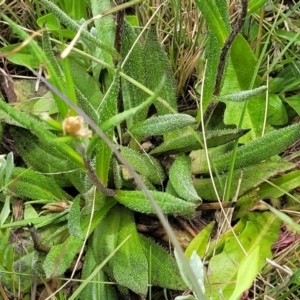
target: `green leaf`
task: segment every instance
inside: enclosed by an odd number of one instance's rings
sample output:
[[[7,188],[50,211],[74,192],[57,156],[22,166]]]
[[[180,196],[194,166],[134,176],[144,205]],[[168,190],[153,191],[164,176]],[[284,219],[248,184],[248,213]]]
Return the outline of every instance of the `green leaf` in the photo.
[[[274,215],[275,216],[286,224],[294,230],[298,232],[299,234],[300,230],[300,225],[299,225],[290,217],[284,213],[276,209],[267,203],[260,201],[262,203],[271,211]]]
[[[241,102],[251,99],[256,96],[258,96],[266,92],[267,88],[266,86],[262,86],[257,88],[249,90],[240,91],[233,93],[225,95],[214,97],[216,99],[220,101],[224,101]]]
[[[201,259],[196,252],[197,251],[193,251],[189,261],[189,264],[195,277],[197,280],[199,287],[203,294],[205,293],[204,280],[204,266],[201,260]],[[176,261],[180,271],[180,273],[184,281],[190,290],[194,291],[194,288],[185,270],[184,265],[177,255],[176,248],[174,252],[176,260]],[[204,299],[202,294],[195,298],[197,299]]]
[[[251,286],[259,271],[258,267],[259,265],[260,248],[259,245],[243,260],[243,261],[240,266],[238,271],[236,285],[235,289],[233,293],[230,298],[230,300],[240,299],[241,295],[245,291]]]
[[[284,104],[278,95],[270,95],[269,97],[268,110],[268,124],[278,126],[287,124],[288,120],[288,115],[285,107]]]
[[[135,125],[129,129],[130,133],[137,136],[143,136],[152,135],[150,136],[158,135],[162,135],[169,132],[186,127],[187,126],[195,124],[198,121],[191,116],[184,114],[167,114],[165,115],[159,116],[148,119]]]
[[[155,91],[160,84],[163,77],[166,76],[165,82],[159,96],[165,100],[169,106],[169,108],[157,101],[154,105],[159,115],[168,114],[172,110],[177,112],[177,106],[174,75],[170,63],[170,61],[165,51],[162,47],[160,42],[157,36],[156,29],[153,25],[149,30],[146,37],[145,41],[144,52],[144,66],[146,70],[146,85],[150,90]]]
[[[158,205],[164,214],[179,214],[191,218],[194,214],[196,206],[195,204],[187,202],[181,199],[165,193],[156,191],[150,191],[150,192],[156,201]],[[143,192],[139,191],[128,191],[118,190],[115,198],[116,200],[132,210],[148,214],[154,214],[155,212],[148,199]]]
[[[179,155],[175,160],[171,167],[169,171],[169,178],[173,187],[178,195],[183,199],[187,201],[199,204],[203,201],[201,199],[198,195],[193,185],[191,174],[191,158],[187,156],[183,155]]]
[[[56,245],[52,247],[46,257],[45,261],[43,263],[43,268],[45,272],[47,278],[51,278],[62,275],[65,271],[71,264],[75,256],[79,250],[82,245],[82,240],[74,236],[70,236],[65,242],[59,245]]]
[[[246,256],[240,245],[241,244],[245,251],[250,254],[252,252],[259,246],[260,248],[259,258],[256,264],[251,266],[254,270],[260,271],[265,264],[265,258],[272,258],[271,248],[273,244],[277,239],[280,225],[280,220],[268,211],[263,213],[258,213],[248,214],[249,219],[247,220],[245,228],[237,237],[240,242],[236,241],[236,237],[231,237],[226,240],[224,248],[222,252],[210,259],[208,268],[210,269],[210,274],[208,275],[207,296],[217,300],[221,293],[225,299],[229,299],[233,293],[236,286],[237,275],[241,266],[246,259]],[[253,279],[254,275],[253,272],[246,274],[244,279],[246,283]],[[254,254],[256,256],[255,251]]]
[[[53,67],[50,60],[34,39],[28,45],[32,53],[39,64],[39,65],[43,63],[47,70],[49,74],[49,80],[59,91],[64,91],[63,84],[59,75]],[[30,39],[29,35],[20,27],[5,15],[1,14],[2,18],[7,22],[15,33],[23,40]],[[62,119],[66,116],[68,110],[68,106],[54,93],[53,96],[59,109]]]
[[[5,175],[4,184],[7,185],[11,177],[14,167],[14,157],[13,152],[11,152],[6,156],[5,167]],[[0,159],[0,164],[2,163]],[[2,181],[2,177],[1,175],[1,179]],[[0,186],[2,187],[2,183]]]
[[[144,62],[143,51],[142,46],[139,40],[137,42],[137,36],[134,30],[129,23],[125,19],[122,37],[121,56],[126,59],[124,63],[123,68],[124,73],[134,79],[141,84],[145,85],[146,81],[146,71],[144,66]],[[147,94],[138,87],[127,81],[124,81],[123,86],[123,93],[124,111],[137,106],[143,102],[147,99]],[[149,107],[145,107],[145,108],[126,120],[127,128],[129,128],[133,125],[145,120],[147,113]],[[127,97],[125,92],[126,90],[128,95]]]
[[[97,18],[94,20],[94,24],[97,31],[97,40],[101,43],[107,48],[114,49],[115,33],[115,24],[112,13],[102,18]],[[94,17],[99,15],[108,10],[111,9],[111,2],[108,0],[99,1],[95,0],[91,0],[90,5],[91,3],[91,10]],[[95,56],[104,61],[109,65],[113,66],[112,56],[103,48],[103,51],[100,47],[100,51],[97,51]],[[95,78],[99,77],[101,67],[98,66],[96,69],[98,69],[96,73],[94,69]]]
[[[154,149],[149,153],[152,155],[170,151],[171,152],[187,152],[203,148],[203,136],[202,132],[197,132],[193,133],[188,129],[184,129],[173,132],[174,137],[170,138],[162,144]],[[227,129],[222,130],[210,131],[205,133],[206,142],[208,148],[216,147],[227,143],[236,139],[245,134],[249,130]],[[195,136],[196,133],[197,139]]]
[[[65,28],[61,28],[61,24],[60,23],[55,16],[51,13],[49,13],[37,19],[37,25],[41,28],[43,28],[46,24],[47,29],[52,32],[50,33],[56,37],[61,38],[71,39],[74,38],[75,34],[74,32],[70,30]]]
[[[9,190],[15,195],[19,197],[30,199],[41,199],[54,200],[56,201],[64,199],[68,199],[69,197],[56,183],[51,177],[47,177],[30,169],[15,167],[12,173],[12,179],[8,186]]]
[[[67,159],[55,148],[42,142],[35,136],[29,131],[18,127],[10,126],[9,131],[13,138],[17,149],[22,158],[28,167],[33,167],[35,171],[37,171],[46,174],[51,173],[51,175],[60,186],[67,186],[69,183],[69,181],[66,174],[64,174],[76,169],[78,167]]]
[[[300,97],[297,93],[297,95],[294,95],[290,97],[286,97],[285,100],[288,104],[289,105],[296,111],[299,116],[300,114]]]
[[[69,212],[68,221],[68,225],[69,231],[71,235],[80,239],[83,239],[84,236],[82,230],[81,231],[80,212],[80,200],[81,196],[79,194],[78,196],[74,198],[72,205]]]
[[[47,277],[48,278],[58,276],[64,273],[67,268],[68,268],[81,247],[83,246],[83,241],[80,239],[71,235],[61,244],[52,247],[45,260],[43,264],[43,268]],[[87,234],[91,234],[95,228],[101,221],[108,211],[114,206],[114,202],[107,201],[103,207],[95,213],[90,228],[89,227],[90,219],[90,215],[84,217],[81,223],[81,229],[84,235]],[[88,228],[91,230],[87,233]]]
[[[130,289],[136,293],[142,295],[146,296],[148,288],[148,263],[145,255],[141,246],[136,228],[133,212],[123,207],[119,206],[118,208],[120,216],[120,228],[118,236],[118,244],[130,235],[130,238],[128,242],[124,244],[121,248],[115,255],[113,259],[113,274],[116,281],[120,284]]]
[[[264,180],[273,177],[283,172],[293,169],[295,166],[293,163],[277,160],[273,161],[269,161],[243,168],[243,170],[234,170],[231,187],[231,192],[229,196],[231,200],[235,195],[237,190],[239,190],[238,196],[242,195],[248,191],[248,190],[253,189],[264,183]],[[213,186],[211,178],[196,178],[193,182],[196,190],[200,197],[206,200],[210,200],[217,201],[218,199]],[[213,178],[217,189],[218,194],[221,198],[224,193],[225,186],[228,179],[228,174],[223,174]],[[269,197],[273,194],[265,194],[266,197]],[[241,182],[238,181],[241,177]]]
[[[120,227],[120,211],[116,206],[112,209],[111,209],[98,225],[95,230],[92,238],[92,242],[93,250],[97,265],[104,261],[107,256],[115,250],[118,244],[118,238]],[[112,261],[108,261],[108,267],[112,268]],[[103,227],[105,229],[103,232]]]
[[[218,6],[217,1],[203,0],[197,0],[195,1],[197,6],[200,10],[209,28],[217,38],[219,46],[222,47],[227,38],[228,34],[228,28],[226,22],[222,17],[223,17]],[[228,9],[227,9],[223,7],[221,8],[225,11],[224,12],[228,14]]]
[[[10,209],[10,198],[11,197],[7,196],[5,198],[4,204],[1,210],[0,217],[0,229],[2,226],[3,225],[10,214],[11,210]]]
[[[48,10],[53,13],[56,18],[69,29],[73,31],[73,32],[77,32],[80,28],[80,25],[75,21],[71,18],[57,6],[52,2],[48,0],[40,0],[41,4]],[[107,52],[116,57],[120,57],[116,50],[111,47],[100,40],[96,38],[86,30],[81,31],[81,37],[88,42],[90,42],[100,48]]]
[[[80,297],[83,299],[95,300],[100,299],[109,299],[116,300],[118,299],[113,286],[105,283],[109,280],[105,274],[102,269],[91,279],[92,280],[88,284],[80,294]],[[93,252],[92,247],[88,246],[84,261],[81,279],[87,279],[94,270],[97,265]]]
[[[297,123],[290,126],[285,127],[281,129],[269,132],[263,136],[240,147],[237,150],[234,167],[237,169],[253,165],[261,161],[269,158],[280,153],[299,139],[300,135],[300,123]],[[211,159],[214,167],[213,172],[221,172],[229,170],[230,162],[231,162],[232,152],[229,152],[225,154]],[[208,173],[208,163],[199,161],[199,158],[195,157],[195,158],[192,162],[192,174]]]
[[[21,43],[16,43],[18,44],[12,44],[1,48],[1,53],[3,54],[7,53],[11,53],[7,58],[8,60],[14,64],[23,66],[35,69],[39,68],[39,63],[30,51],[30,47],[28,45],[24,46],[16,52],[14,50],[20,47]]]
[[[194,251],[196,251],[199,256],[203,258],[205,254],[210,237],[212,231],[215,225],[215,222],[213,221],[200,231],[193,239],[190,243],[185,251],[185,254],[189,259]]]
[[[84,166],[83,158],[74,150],[64,142],[59,142],[56,135],[49,131],[45,124],[39,121],[32,117],[28,114],[23,113],[15,109],[3,101],[0,101],[0,109],[3,110],[15,120],[38,137],[41,141],[48,145],[50,145],[57,149],[63,155],[72,161],[78,166],[85,170],[85,164]]]
[[[67,214],[65,210],[64,212],[46,215],[47,216],[42,216],[34,218],[30,218],[22,220],[9,223],[6,223],[1,226],[1,228],[6,228],[21,227],[28,226],[31,222],[31,224],[35,225],[36,228],[40,228],[48,225],[51,224],[59,223],[65,221],[67,218]]]
[[[114,75],[113,81],[101,103],[99,108],[100,122],[102,123],[106,121],[117,114],[117,107],[119,90],[120,86],[120,82],[119,71],[117,70]],[[106,185],[107,185],[109,169],[110,169],[110,164],[112,155],[112,151],[108,145],[100,138],[96,150],[96,173],[100,180]],[[114,128],[104,131],[107,137],[112,141],[114,136]]]
[[[250,2],[249,0],[248,9],[247,16],[249,16],[253,13],[255,12],[269,1],[267,0],[251,0]]]
[[[256,65],[256,60],[252,50],[246,40],[240,35],[238,35],[233,43],[231,50],[231,54],[222,90],[222,95],[247,90],[252,89],[258,86],[258,82],[253,87],[249,85],[256,74],[254,74]],[[257,96],[252,99],[247,104],[245,116],[242,124],[242,128],[250,128],[253,130],[239,140],[244,143],[261,136],[264,118],[265,104],[265,97],[261,96]],[[234,124],[238,126],[240,121],[241,115],[244,108],[244,103],[233,102],[227,101],[224,119],[225,124]],[[270,131],[270,126],[266,128]]]
[[[145,177],[151,182],[155,184],[160,184],[165,180],[166,176],[162,167],[159,161],[151,156],[146,154],[142,154],[134,150],[130,149],[126,147],[120,147],[121,153],[134,170]]]
[[[169,289],[178,290],[185,290],[186,286],[181,277],[177,266],[174,257],[169,254],[166,250],[157,244],[152,240],[143,236],[144,235],[139,234],[138,237],[142,247],[145,255],[148,261],[148,267],[150,275],[149,282],[151,285]]]
[[[282,196],[286,193],[294,189],[299,186],[300,170],[297,170],[292,172],[282,175],[279,177],[271,180],[272,186],[270,183],[266,182],[260,185],[259,194],[260,199],[273,198],[278,198]]]

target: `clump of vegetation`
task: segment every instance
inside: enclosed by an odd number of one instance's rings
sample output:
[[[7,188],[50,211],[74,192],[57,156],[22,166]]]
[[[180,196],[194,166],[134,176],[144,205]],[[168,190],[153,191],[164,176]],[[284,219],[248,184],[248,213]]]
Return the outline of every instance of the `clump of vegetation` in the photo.
[[[265,1],[172,1],[164,5],[136,0],[111,6],[111,1],[76,1],[76,5],[65,1],[42,0],[26,6],[27,18],[21,17],[19,7],[5,6],[1,18],[4,30],[1,46],[3,84],[0,105],[3,154],[0,159],[1,208],[0,221],[0,257],[1,295],[5,300],[12,296],[21,299],[59,297],[63,299],[146,299],[243,299],[247,297],[269,295],[278,299],[296,296],[298,262],[293,260],[278,290],[275,268],[284,263],[286,252],[275,254],[284,235],[299,231],[295,215],[299,200],[297,192],[299,180],[297,141],[300,137],[298,90],[297,24],[291,21],[299,11],[298,3],[288,10],[276,3]],[[268,288],[262,282],[271,277]],[[294,242],[294,251],[298,251],[298,243]],[[26,74],[25,79],[13,75]]]

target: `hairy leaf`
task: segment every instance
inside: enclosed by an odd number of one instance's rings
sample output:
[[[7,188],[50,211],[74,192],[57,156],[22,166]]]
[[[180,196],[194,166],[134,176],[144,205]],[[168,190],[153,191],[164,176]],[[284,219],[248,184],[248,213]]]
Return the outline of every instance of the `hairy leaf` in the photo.
[[[239,189],[238,195],[241,195],[248,191],[248,190],[253,189],[263,183],[265,179],[270,179],[268,178],[273,177],[282,172],[284,172],[294,168],[295,164],[288,162],[281,161],[275,160],[277,161],[269,161],[258,164],[252,166],[246,167],[242,170],[235,170],[233,174],[230,198],[233,198],[236,193],[237,189]],[[198,178],[193,181],[196,190],[200,197],[206,200],[213,200],[217,201],[218,198],[213,187],[211,178]],[[225,174],[214,177],[214,181],[216,185],[217,191],[220,197],[224,196],[224,191],[228,175],[229,174]],[[239,179],[241,179],[241,183],[239,183]],[[268,195],[267,197],[272,196]]]
[[[196,203],[200,204],[202,200],[198,195],[193,185],[191,174],[191,158],[187,156],[183,155],[179,155],[175,160],[171,167],[169,171],[169,178],[173,187],[178,195],[183,199],[187,201]]]
[[[130,149],[126,147],[121,147],[121,153],[127,161],[132,167],[135,171],[149,179],[152,183],[157,184],[161,184],[165,179],[165,174],[163,169],[159,161],[159,160],[156,159],[150,156],[151,155],[142,154],[134,150]]]
[[[274,130],[257,139],[246,144],[238,148],[237,150],[235,162],[235,169],[237,169],[253,165],[261,161],[269,158],[280,153],[300,138],[300,122],[292,125],[278,130]],[[213,171],[222,172],[228,170],[231,162],[232,152],[211,159],[214,167]],[[192,161],[192,174],[208,173],[208,166],[207,161],[202,163],[201,163],[197,157]]]
[[[162,135],[169,132],[194,124],[197,122],[193,117],[185,114],[167,114],[161,116],[150,118],[140,123],[136,124],[132,127],[129,130],[131,134],[139,136],[156,135]]]
[[[148,288],[148,263],[145,255],[141,247],[136,228],[133,212],[124,207],[119,206],[118,208],[120,216],[120,228],[118,236],[118,243],[120,243],[130,235],[130,238],[120,249],[115,255],[113,259],[113,274],[116,281],[122,285],[141,295],[146,295]]]
[[[15,167],[12,173],[12,181],[9,183],[8,187],[11,192],[19,197],[22,197],[30,199],[34,199],[57,200],[68,199],[70,198],[56,183],[53,178],[45,176],[30,169]]]
[[[167,152],[186,152],[203,148],[203,134],[200,132],[196,132],[197,139],[194,134],[189,131],[185,130],[183,131],[178,131],[176,137],[170,138],[162,144],[151,151],[150,154],[157,154]],[[226,129],[220,130],[206,132],[205,134],[207,146],[210,148],[225,144],[236,139],[245,134],[248,130]]]
[[[134,30],[128,22],[124,19],[124,25],[122,37],[122,41],[121,54],[125,61],[123,68],[124,72],[129,76],[134,79],[141,84],[145,85],[146,79],[146,71],[144,66],[143,55],[143,51],[142,46],[139,40],[137,42],[137,36]],[[147,99],[147,94],[139,88],[128,81],[124,81],[123,85],[124,111],[137,106],[141,103]],[[146,107],[137,113],[133,116],[127,119],[127,128],[129,128],[134,124],[138,123],[145,120],[148,108]],[[128,96],[126,98],[125,90],[128,92]]]
[[[194,211],[197,205],[187,202],[181,199],[165,193],[156,191],[150,191],[150,192],[156,201],[158,205],[164,214],[179,214],[190,218],[194,215]],[[139,191],[125,191],[119,190],[114,198],[125,206],[135,211],[148,214],[153,214],[156,212],[143,192]]]
[[[146,85],[150,90],[154,91],[160,83],[163,77],[166,76],[166,80],[163,88],[159,96],[168,102],[171,109],[177,111],[176,95],[175,88],[175,82],[174,77],[170,63],[166,53],[162,47],[160,42],[158,39],[155,27],[153,25],[149,30],[146,37],[144,49],[144,64],[146,71]],[[156,102],[155,105],[157,111],[159,115],[168,114],[171,110],[159,102]]]
[[[154,286],[158,286],[164,288],[172,289],[177,290],[185,290],[186,286],[181,277],[177,266],[174,257],[170,254],[164,249],[152,240],[143,236],[144,235],[139,234],[138,237],[145,255],[148,261],[148,267],[151,272],[150,273],[149,283]]]

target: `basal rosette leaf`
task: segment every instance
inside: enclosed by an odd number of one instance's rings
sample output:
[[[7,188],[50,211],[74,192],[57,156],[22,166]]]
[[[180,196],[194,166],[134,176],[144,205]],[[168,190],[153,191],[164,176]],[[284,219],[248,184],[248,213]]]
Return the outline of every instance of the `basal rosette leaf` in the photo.
[[[169,194],[162,192],[154,191],[150,191],[150,192],[156,201],[158,205],[164,214],[177,214],[182,215],[188,218],[193,217],[196,206],[196,204],[185,201],[179,198],[177,198]],[[155,211],[148,199],[143,192],[139,191],[128,191],[118,190],[116,196],[114,197],[116,200],[132,210],[135,211],[148,214],[155,214]]]
[[[178,195],[183,199],[187,201],[196,203],[200,204],[202,200],[198,195],[193,185],[191,174],[191,158],[185,155],[179,155],[175,160],[171,167],[169,171],[169,178],[173,187]]]

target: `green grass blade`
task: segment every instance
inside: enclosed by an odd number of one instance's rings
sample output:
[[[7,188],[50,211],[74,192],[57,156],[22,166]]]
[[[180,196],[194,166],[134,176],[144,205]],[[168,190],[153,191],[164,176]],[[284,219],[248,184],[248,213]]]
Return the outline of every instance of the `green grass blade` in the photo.
[[[222,47],[224,43],[228,36],[228,27],[226,23],[222,17],[222,15],[220,12],[220,7],[217,6],[221,4],[216,2],[225,2],[223,1],[222,1],[200,0],[195,0],[197,6],[200,10],[207,23],[208,26],[218,41],[219,48],[220,47]],[[224,10],[224,5],[222,5],[222,9],[224,12],[228,12],[228,8]]]
[[[69,29],[75,32],[76,32],[80,29],[80,25],[73,20],[64,12],[57,6],[52,2],[47,0],[43,0],[39,1],[44,5],[46,9],[47,9],[54,14],[57,19]],[[86,30],[83,30],[81,34],[83,39],[84,39],[100,48],[107,52],[116,57],[120,57],[116,50],[112,48],[96,38]]]
[[[36,41],[32,40],[28,45],[29,46],[32,53],[40,64],[45,66],[50,76],[49,81],[56,87],[61,91],[64,91],[64,87],[61,81],[60,74],[57,74],[55,70],[49,60],[46,54],[39,46]],[[23,40],[29,39],[30,37],[27,33],[20,28],[17,24],[12,21],[6,16],[2,14],[1,15],[1,16],[10,26],[15,33]],[[68,110],[68,106],[54,93],[53,94],[54,98],[59,109],[60,114],[63,119],[66,115]]]

